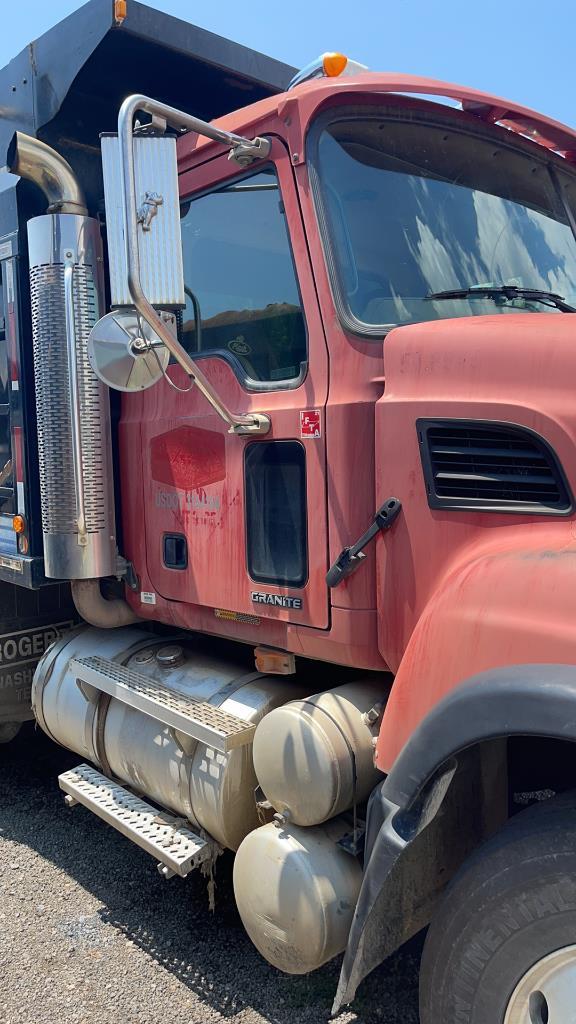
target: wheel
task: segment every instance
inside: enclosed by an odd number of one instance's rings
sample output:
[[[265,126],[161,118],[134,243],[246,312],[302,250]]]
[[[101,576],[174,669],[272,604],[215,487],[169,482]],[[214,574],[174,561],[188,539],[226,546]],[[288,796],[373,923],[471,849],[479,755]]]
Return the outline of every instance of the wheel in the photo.
[[[530,808],[515,817],[465,863],[448,887],[432,921],[424,946],[420,983],[420,1024],[576,1024],[576,794],[570,793]]]
[[[18,722],[5,722],[0,724],[0,745],[8,743],[16,737],[20,731],[22,723]]]

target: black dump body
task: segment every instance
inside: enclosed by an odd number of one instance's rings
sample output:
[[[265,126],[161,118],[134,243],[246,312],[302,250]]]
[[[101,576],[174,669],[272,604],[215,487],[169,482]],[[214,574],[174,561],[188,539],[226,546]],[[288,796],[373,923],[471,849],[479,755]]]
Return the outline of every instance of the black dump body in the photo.
[[[283,90],[295,70],[256,52],[132,0],[128,0],[126,19],[119,25],[114,20],[114,0],[92,0],[23,50],[0,73],[0,167],[4,164],[15,130],[36,136],[60,152],[70,163],[83,185],[91,215],[104,213],[99,135],[116,129],[118,110],[124,98],[131,93],[144,93],[208,120]],[[26,220],[45,211],[45,202],[39,191],[27,182],[8,177],[0,181],[0,433],[0,722],[30,716],[28,695],[32,669],[42,649],[52,636],[51,627],[77,619],[66,584],[54,584],[45,579],[43,569],[26,240]],[[17,512],[25,516],[29,546],[25,554],[19,549],[11,518]],[[19,383],[16,389],[10,379],[15,364]],[[21,455],[15,451],[17,437]]]
[[[102,196],[99,133],[116,129],[118,110],[124,98],[131,93],[143,93],[208,120],[285,89],[294,69],[247,48],[131,0],[127,2],[128,14],[121,26],[114,23],[113,0],[92,0],[30,45],[0,72],[0,103],[3,115],[0,121],[0,165],[4,163],[7,147],[16,129],[35,135],[62,153],[77,173],[86,192],[91,213],[95,213]]]

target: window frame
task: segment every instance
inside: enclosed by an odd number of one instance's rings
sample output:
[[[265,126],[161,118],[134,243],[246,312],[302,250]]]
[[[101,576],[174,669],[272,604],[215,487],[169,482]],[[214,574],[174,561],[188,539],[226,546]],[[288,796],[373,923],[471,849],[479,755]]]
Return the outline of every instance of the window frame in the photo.
[[[310,562],[308,516],[308,468],[306,447],[298,438],[283,437],[278,439],[264,439],[260,441],[252,441],[244,447],[243,457],[244,517],[245,545],[245,562],[247,574],[251,582],[256,585],[303,591],[307,587],[310,576]],[[249,505],[248,499],[249,481],[248,472],[252,453],[265,446],[269,451],[271,446],[278,452],[278,446],[290,445],[301,453],[302,461],[300,468],[302,476],[302,500],[300,508],[303,543],[303,572],[298,582],[282,580],[278,577],[253,576],[250,555],[250,538],[248,509]]]
[[[541,163],[548,171],[552,184],[565,210],[572,231],[576,239],[576,213],[566,204],[559,182],[559,172],[576,175],[574,168],[561,157],[522,137],[515,136],[513,141],[509,138],[510,132],[499,126],[492,126],[491,131],[480,124],[473,124],[458,111],[450,114],[450,108],[440,111],[417,110],[394,105],[362,103],[351,105],[337,105],[323,111],[311,124],[306,141],[306,159],[308,163],[312,197],[334,305],[341,324],[346,332],[367,341],[382,341],[390,331],[409,323],[370,324],[357,318],[350,308],[342,281],[327,214],[318,153],[320,139],[323,133],[331,124],[359,117],[391,122],[420,123],[426,126],[450,129],[525,155]],[[420,322],[428,323],[433,321],[410,321],[410,325]]]
[[[191,353],[196,363],[208,358],[220,358],[229,365],[242,386],[246,391],[254,393],[266,393],[293,390],[301,386],[309,373],[309,332],[304,302],[294,254],[294,249],[288,221],[283,213],[288,249],[298,295],[304,328],[305,352],[305,359],[301,362],[299,374],[295,377],[284,380],[261,381],[249,376],[243,363],[231,350],[219,349],[212,351]],[[268,168],[272,168],[278,185],[279,200],[284,204],[284,199],[281,178],[277,163],[272,159],[255,167],[253,166],[241,172],[227,175],[212,181],[209,185],[192,192],[185,191],[180,197],[180,207],[216,193],[231,185],[238,184],[263,172]]]

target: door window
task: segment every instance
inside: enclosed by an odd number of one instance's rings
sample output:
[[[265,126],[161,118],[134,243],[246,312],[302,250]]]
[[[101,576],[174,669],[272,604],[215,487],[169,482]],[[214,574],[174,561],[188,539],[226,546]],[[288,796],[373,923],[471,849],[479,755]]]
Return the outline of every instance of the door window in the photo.
[[[242,179],[227,183],[215,191],[183,204],[181,221],[186,300],[183,322],[183,344],[192,356],[216,354],[226,358],[245,381],[272,387],[302,380],[306,359],[306,329],[278,182],[274,169],[270,167]]]
[[[299,587],[305,585],[307,574],[306,492],[305,451],[299,441],[257,442],[247,446],[245,456],[246,515],[248,569],[252,579],[263,583]]]

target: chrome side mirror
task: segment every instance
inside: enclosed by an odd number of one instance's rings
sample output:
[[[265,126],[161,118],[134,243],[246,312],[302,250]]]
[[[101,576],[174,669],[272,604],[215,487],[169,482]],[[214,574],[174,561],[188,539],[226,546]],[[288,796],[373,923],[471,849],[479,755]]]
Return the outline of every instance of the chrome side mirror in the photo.
[[[142,289],[149,303],[155,307],[182,307],[185,303],[177,165],[176,140],[173,136],[135,136],[133,140],[135,194],[139,271]],[[133,300],[130,288],[126,238],[122,154],[118,135],[104,135],[101,140],[109,261],[111,306],[133,306]]]
[[[185,305],[175,138],[161,134],[170,126],[180,132],[184,130],[194,131],[231,147],[230,154],[241,166],[269,156],[271,144],[266,138],[245,139],[143,95],[134,95],[125,100],[119,112],[117,136],[104,137],[105,193],[107,213],[112,222],[111,264],[112,304],[134,307],[141,321],[145,321],[188,375],[233,434],[266,434],[271,427],[268,414],[255,412],[235,414],[228,408],[204,373],[164,322],[157,307]],[[134,120],[137,112],[147,112],[152,118],[147,130],[156,133],[134,135]]]

